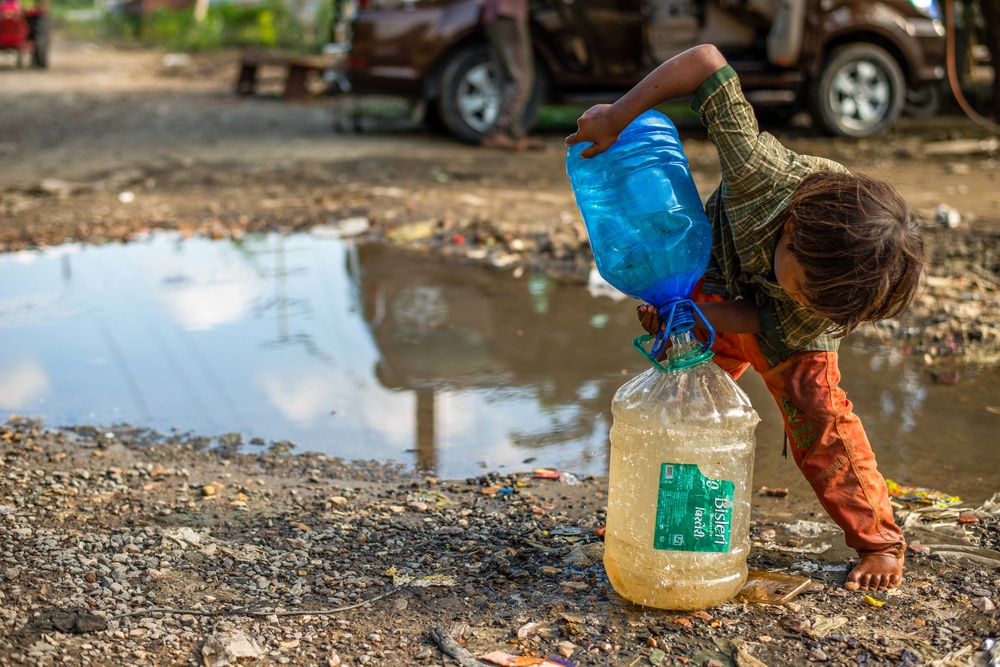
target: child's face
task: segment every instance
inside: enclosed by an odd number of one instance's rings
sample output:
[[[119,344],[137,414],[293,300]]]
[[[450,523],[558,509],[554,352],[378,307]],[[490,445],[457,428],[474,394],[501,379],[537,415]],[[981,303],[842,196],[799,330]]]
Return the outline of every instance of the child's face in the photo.
[[[803,293],[802,287],[805,283],[805,272],[790,250],[792,223],[788,221],[785,225],[777,244],[773,261],[776,280],[789,297],[801,306],[809,308],[810,304]]]

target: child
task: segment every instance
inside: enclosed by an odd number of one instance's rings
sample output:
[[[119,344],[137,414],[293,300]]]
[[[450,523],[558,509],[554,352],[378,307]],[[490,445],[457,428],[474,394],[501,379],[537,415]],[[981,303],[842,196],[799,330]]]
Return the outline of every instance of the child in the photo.
[[[901,197],[887,184],[851,174],[843,166],[823,158],[794,154],[768,133],[759,133],[752,108],[743,96],[735,73],[715,46],[701,44],[665,62],[614,104],[592,107],[579,118],[577,131],[565,143],[592,142],[582,153],[586,159],[606,150],[637,115],[669,100],[694,94],[692,108],[699,113],[720,156],[722,181],[705,206],[713,228],[713,249],[708,269],[691,296],[716,332],[714,360],[736,379],[750,365],[761,374],[781,410],[795,460],[825,508],[862,559],[847,576],[846,589],[892,589],[900,584],[906,545],[901,529],[895,524],[886,487],[861,424],[839,383],[838,339],[861,324],[894,316],[904,310],[914,296],[925,260],[916,221]],[[652,334],[662,326],[653,307],[645,304],[637,309],[642,326]]]

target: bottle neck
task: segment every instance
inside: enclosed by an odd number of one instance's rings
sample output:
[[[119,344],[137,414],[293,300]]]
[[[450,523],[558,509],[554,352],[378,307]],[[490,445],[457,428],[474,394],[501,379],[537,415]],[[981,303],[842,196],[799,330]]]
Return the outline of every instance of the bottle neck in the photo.
[[[666,370],[680,370],[694,367],[712,359],[713,353],[695,338],[690,329],[670,334],[670,344],[668,348],[665,366]]]

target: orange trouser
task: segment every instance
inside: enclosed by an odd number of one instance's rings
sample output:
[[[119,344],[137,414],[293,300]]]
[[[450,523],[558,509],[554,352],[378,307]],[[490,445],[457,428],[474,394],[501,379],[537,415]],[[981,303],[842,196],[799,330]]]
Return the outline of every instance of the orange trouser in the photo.
[[[795,461],[830,516],[844,531],[847,545],[864,555],[871,553],[891,553],[900,558],[905,550],[905,542],[901,529],[895,524],[885,481],[877,469],[875,457],[860,420],[852,411],[852,404],[839,386],[840,378],[837,352],[801,351],[772,367],[764,357],[753,334],[717,333],[713,347],[714,361],[736,380],[750,365],[760,373],[783,415],[785,429]],[[699,284],[691,298],[697,302],[725,301],[725,297],[702,294]]]

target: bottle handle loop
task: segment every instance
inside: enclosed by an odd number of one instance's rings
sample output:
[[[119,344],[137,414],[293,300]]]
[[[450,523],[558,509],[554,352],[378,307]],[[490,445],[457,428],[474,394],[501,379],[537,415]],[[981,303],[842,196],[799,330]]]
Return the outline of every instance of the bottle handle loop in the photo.
[[[633,347],[659,371],[664,372],[691,367],[711,358],[714,354],[711,350],[716,338],[714,329],[694,302],[690,299],[677,299],[658,309],[658,316],[663,324],[656,335],[644,334],[633,339]],[[697,345],[693,349],[669,359],[665,365],[657,361],[665,349],[668,338],[693,328],[695,324],[694,315],[698,318],[708,331],[708,341]],[[651,348],[647,351],[645,343],[653,340]]]

